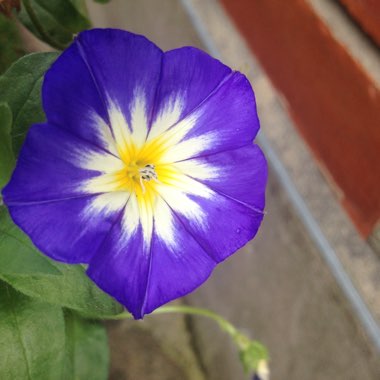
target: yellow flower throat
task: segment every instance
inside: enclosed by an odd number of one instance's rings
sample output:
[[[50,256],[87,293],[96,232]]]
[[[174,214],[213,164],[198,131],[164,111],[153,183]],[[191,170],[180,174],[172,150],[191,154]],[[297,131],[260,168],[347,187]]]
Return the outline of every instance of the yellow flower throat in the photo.
[[[157,192],[158,185],[166,184],[170,184],[171,180],[177,171],[173,164],[163,163],[163,157],[167,148],[164,143],[163,139],[158,137],[149,142],[144,143],[140,149],[131,141],[126,142],[122,146],[118,145],[118,152],[124,164],[124,168],[114,173],[113,177],[114,191],[127,191],[131,193],[135,193],[138,199],[142,200],[152,199]]]

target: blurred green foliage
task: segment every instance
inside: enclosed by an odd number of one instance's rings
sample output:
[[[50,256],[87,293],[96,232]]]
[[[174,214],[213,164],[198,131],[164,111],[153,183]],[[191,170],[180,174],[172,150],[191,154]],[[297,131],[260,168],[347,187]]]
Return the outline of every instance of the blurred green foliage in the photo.
[[[33,53],[25,56],[13,63],[9,69],[0,77],[0,102],[7,103],[12,112],[12,131],[11,131],[13,151],[17,155],[31,124],[42,122],[45,118],[41,103],[41,88],[44,74],[58,55],[58,53],[50,52],[48,53]]]
[[[0,75],[15,61],[19,58],[25,54],[22,46],[21,39],[19,35],[17,27],[14,20],[6,18],[4,15],[0,14]]]
[[[41,101],[41,87],[45,73],[60,53],[54,52],[25,54],[17,23],[17,19],[39,38],[58,49],[62,49],[71,42],[78,32],[91,27],[87,14],[84,0],[23,0],[20,13],[14,12],[9,19],[0,14],[0,379],[60,380],[75,379],[105,380],[108,376],[109,354],[105,327],[97,320],[120,314],[123,307],[97,287],[85,273],[85,268],[80,265],[67,265],[56,262],[41,254],[26,235],[14,224],[7,209],[2,200],[1,191],[8,181],[15,164],[19,150],[31,125],[45,119]]]
[[[54,47],[60,49],[66,47],[72,40],[75,34],[91,27],[91,23],[77,8],[79,2],[77,1],[74,3],[67,0],[30,0],[22,2],[21,10],[18,15],[19,20],[34,34],[39,38]]]

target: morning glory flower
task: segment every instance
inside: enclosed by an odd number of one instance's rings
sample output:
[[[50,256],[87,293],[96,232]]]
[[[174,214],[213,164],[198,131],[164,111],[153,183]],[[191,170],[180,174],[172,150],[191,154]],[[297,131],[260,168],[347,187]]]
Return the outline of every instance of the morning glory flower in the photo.
[[[186,47],[164,52],[144,37],[123,31],[111,29],[94,29],[80,34],[68,49],[63,52],[45,75],[42,94],[47,121],[31,127],[19,157],[15,171],[2,196],[15,223],[27,233],[38,248],[49,257],[62,262],[87,264],[87,273],[98,286],[121,302],[138,319],[163,304],[191,292],[207,279],[216,265],[228,257],[254,237],[263,217],[264,199],[267,171],[265,160],[259,146],[252,144],[259,127],[253,91],[246,77],[196,48]]]

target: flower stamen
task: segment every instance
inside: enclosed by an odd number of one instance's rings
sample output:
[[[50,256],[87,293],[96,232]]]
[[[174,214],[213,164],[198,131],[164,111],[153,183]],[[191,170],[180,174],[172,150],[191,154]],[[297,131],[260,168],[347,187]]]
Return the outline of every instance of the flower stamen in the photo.
[[[145,192],[145,187],[143,181],[148,181],[153,180],[158,183],[159,183],[158,177],[156,172],[155,171],[155,166],[152,164],[148,164],[141,168],[139,170],[140,180],[140,184],[142,189],[143,195]]]

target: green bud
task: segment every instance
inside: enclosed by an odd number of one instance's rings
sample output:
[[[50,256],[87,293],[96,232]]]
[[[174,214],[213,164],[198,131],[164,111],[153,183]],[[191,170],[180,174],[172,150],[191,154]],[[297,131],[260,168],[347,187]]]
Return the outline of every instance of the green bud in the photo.
[[[239,356],[244,368],[245,372],[248,373],[252,372],[258,375],[263,380],[269,379],[268,358],[268,352],[265,346],[263,346],[260,342],[248,340],[246,337],[241,336],[237,341],[240,349]]]

